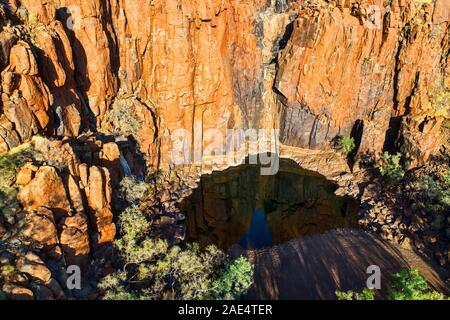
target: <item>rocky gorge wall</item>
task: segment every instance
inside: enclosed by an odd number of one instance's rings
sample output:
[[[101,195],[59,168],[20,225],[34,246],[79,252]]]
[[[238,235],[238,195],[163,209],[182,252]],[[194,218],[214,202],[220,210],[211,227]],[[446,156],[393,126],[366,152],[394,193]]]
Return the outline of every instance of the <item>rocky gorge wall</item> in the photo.
[[[8,150],[38,133],[61,137],[75,137],[86,128],[103,132],[111,130],[107,115],[113,105],[128,102],[139,117],[135,136],[142,152],[150,162],[160,158],[168,163],[171,150],[170,135],[180,127],[190,131],[193,137],[202,137],[209,128],[223,132],[235,128],[279,128],[282,144],[309,149],[330,149],[330,141],[340,134],[356,134],[360,139],[359,153],[378,152],[400,140],[414,167],[439,149],[438,129],[448,114],[448,100],[438,100],[448,89],[448,25],[450,8],[446,0],[428,1],[268,1],[120,1],[106,0],[84,1],[67,0],[61,1],[4,1],[2,43],[2,114],[1,151]],[[7,22],[6,16],[21,18],[26,24],[15,25]],[[10,109],[11,103],[20,107]]]
[[[169,166],[172,154],[174,133],[182,127],[201,143],[200,153],[208,146],[208,130],[224,134],[230,129],[279,129],[283,152],[306,168],[334,177],[349,171],[348,165],[332,149],[332,142],[337,135],[353,135],[358,143],[357,159],[389,149],[402,151],[410,168],[423,164],[446,143],[441,127],[449,117],[449,37],[450,3],[445,0],[364,0],[308,1],[270,0],[47,0],[2,0],[0,8],[0,62],[1,84],[0,125],[0,154],[30,142],[38,152],[45,155],[38,166],[29,162],[20,170],[16,180],[19,204],[7,209],[9,216],[24,211],[29,219],[24,236],[42,245],[45,260],[51,258],[63,266],[73,263],[89,265],[89,257],[102,255],[116,235],[114,192],[126,170],[142,177],[151,168]],[[25,268],[44,287],[42,296],[60,297],[61,293],[35,256],[30,253],[29,260],[9,259],[9,263]],[[7,288],[8,294],[29,297],[26,279],[15,279],[16,287]],[[0,224],[0,235],[5,232],[6,221]]]

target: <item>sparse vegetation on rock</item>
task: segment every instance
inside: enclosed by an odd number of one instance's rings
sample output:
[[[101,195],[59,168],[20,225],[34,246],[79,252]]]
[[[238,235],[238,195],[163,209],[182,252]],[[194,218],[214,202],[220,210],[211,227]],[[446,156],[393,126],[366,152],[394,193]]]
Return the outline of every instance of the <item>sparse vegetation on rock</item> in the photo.
[[[432,210],[438,212],[444,213],[450,209],[450,184],[448,180],[448,172],[447,175],[436,176],[430,175],[425,175],[419,178],[417,181],[413,182],[413,190],[409,189],[414,192],[417,196],[415,204],[416,209],[422,208],[423,209],[427,208]],[[415,189],[416,192],[413,191]]]
[[[134,176],[128,176],[123,179],[120,183],[120,196],[130,204],[135,204],[144,198],[148,196],[154,192],[154,186],[141,180]]]
[[[129,135],[135,135],[139,129],[140,125],[139,120],[137,116],[137,112],[134,106],[134,104],[127,100],[118,100],[112,107],[108,114],[108,119],[112,126],[114,134]]]
[[[402,156],[398,153],[393,155],[388,153],[389,152],[384,152],[381,157],[380,162],[377,166],[382,176],[386,178],[389,183],[396,184],[405,176],[405,172],[401,165],[401,160]]]
[[[9,207],[13,205],[17,202],[16,195],[17,197],[17,188],[14,183],[15,183],[16,174],[20,168],[26,161],[31,159],[33,155],[32,147],[28,144],[25,144],[8,152],[0,154],[0,212]]]
[[[354,150],[356,146],[354,138],[350,136],[345,135],[343,136],[339,136],[337,140],[337,147],[340,152],[347,156],[348,155]]]

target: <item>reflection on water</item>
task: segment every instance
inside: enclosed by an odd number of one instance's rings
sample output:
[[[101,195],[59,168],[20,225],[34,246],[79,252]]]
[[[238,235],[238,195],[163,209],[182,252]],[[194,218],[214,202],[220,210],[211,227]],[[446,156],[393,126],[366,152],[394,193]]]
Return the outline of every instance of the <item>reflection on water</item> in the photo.
[[[271,232],[267,224],[266,219],[266,215],[264,211],[259,209],[254,212],[251,224],[249,228],[245,233],[242,239],[239,243],[243,248],[248,249],[259,249],[272,246],[273,242]]]
[[[249,248],[260,248],[283,243],[292,239],[308,235],[319,234],[329,230],[340,228],[358,228],[356,215],[357,205],[355,201],[335,195],[336,185],[316,173],[304,170],[293,161],[282,159],[280,163],[280,170],[276,176],[261,176],[259,167],[255,165],[243,165],[203,176],[197,189],[193,191],[192,195],[180,204],[180,209],[186,213],[187,235],[186,242],[198,242],[203,245],[215,244],[225,250],[236,244]]]

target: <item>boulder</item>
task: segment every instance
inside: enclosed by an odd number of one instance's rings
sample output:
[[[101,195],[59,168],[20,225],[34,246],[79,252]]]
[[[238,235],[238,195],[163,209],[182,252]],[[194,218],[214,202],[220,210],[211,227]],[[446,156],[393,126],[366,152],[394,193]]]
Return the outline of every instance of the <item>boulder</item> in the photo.
[[[13,300],[34,300],[34,295],[32,291],[27,288],[12,284],[5,284],[2,288],[2,290],[6,295],[8,299]]]
[[[9,65],[9,60],[11,48],[15,45],[18,39],[16,35],[14,33],[10,32],[3,32],[1,33],[0,34],[0,72],[4,70],[5,67]]]
[[[63,218],[59,225],[61,246],[67,261],[69,265],[86,266],[88,255],[90,252],[90,245],[89,236],[88,219],[86,215],[82,213],[78,213],[73,216]]]
[[[38,169],[38,168],[32,165],[24,165],[19,171],[16,176],[16,184],[20,186],[24,186],[30,183],[31,181],[34,177],[35,173]]]
[[[94,166],[89,169],[88,183],[85,190],[91,214],[91,220],[97,231],[96,243],[100,245],[111,242],[114,240],[116,230],[113,221],[113,214],[111,208],[111,197],[112,191],[110,181],[110,175],[107,169]]]
[[[31,76],[39,74],[38,67],[37,63],[31,48],[29,44],[24,41],[20,40],[11,48],[10,57],[10,66],[9,71],[23,75],[31,75]]]
[[[71,210],[70,204],[67,196],[65,187],[62,180],[57,171],[54,167],[44,166],[37,171],[34,179],[29,184],[25,186],[19,191],[18,196],[19,200],[27,211],[37,211],[42,207],[44,207],[52,210],[55,216],[56,221],[58,221],[63,217],[68,215]]]
[[[28,239],[35,241],[45,246],[47,250],[51,249],[58,244],[58,234],[54,219],[53,212],[46,208],[42,207],[42,208],[27,215],[26,223],[23,230],[22,229],[22,234]]]
[[[41,157],[43,161],[53,165],[54,166],[66,170],[75,177],[79,176],[78,169],[79,164],[79,160],[77,156],[71,146],[67,141],[55,140],[48,139],[40,136],[34,136],[32,140],[32,144],[37,154]]]
[[[28,252],[25,256],[19,258],[16,263],[16,266],[19,271],[30,276],[34,280],[40,283],[45,284],[49,283],[52,276],[50,271],[39,256],[32,252]]]

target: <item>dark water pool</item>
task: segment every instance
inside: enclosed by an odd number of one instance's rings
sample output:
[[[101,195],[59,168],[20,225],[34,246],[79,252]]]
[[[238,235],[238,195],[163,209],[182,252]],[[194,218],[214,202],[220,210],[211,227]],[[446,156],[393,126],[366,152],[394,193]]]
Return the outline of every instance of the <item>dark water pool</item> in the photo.
[[[239,243],[242,247],[252,249],[258,249],[272,246],[273,244],[272,234],[266,220],[266,215],[263,209],[257,209],[253,214],[252,220],[250,226],[246,231],[243,237]]]
[[[202,245],[214,244],[226,250],[232,246],[238,244],[247,249],[259,249],[283,243],[299,237],[316,234],[339,228],[357,228],[357,203],[353,200],[335,195],[336,185],[316,173],[304,170],[291,160],[281,159],[279,173],[272,176],[262,176],[259,165],[243,165],[208,175],[203,176],[198,187],[191,196],[183,201],[180,209],[186,213],[187,219],[187,242],[199,242]]]

